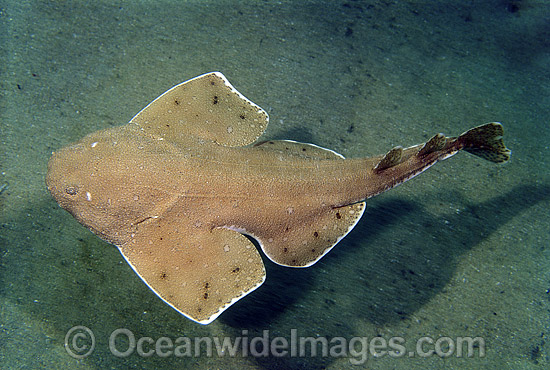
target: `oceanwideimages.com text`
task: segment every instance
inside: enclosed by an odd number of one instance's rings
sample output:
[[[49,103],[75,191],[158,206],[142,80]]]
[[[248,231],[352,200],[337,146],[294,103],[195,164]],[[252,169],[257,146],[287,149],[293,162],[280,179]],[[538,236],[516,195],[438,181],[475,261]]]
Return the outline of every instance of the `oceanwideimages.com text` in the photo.
[[[485,340],[481,337],[452,337],[442,336],[437,338],[423,337],[416,339],[413,344],[409,344],[404,337],[395,337],[385,338],[381,336],[370,337],[324,337],[300,336],[297,329],[291,329],[288,336],[272,336],[269,330],[263,330],[261,336],[250,336],[248,330],[242,330],[241,335],[233,337],[191,337],[183,336],[172,338],[164,336],[156,338],[146,336],[136,337],[130,329],[118,328],[111,333],[108,341],[110,352],[117,357],[139,356],[144,357],[156,356],[161,357],[249,357],[317,357],[348,358],[351,363],[357,365],[364,364],[370,356],[376,358],[387,356],[396,358],[405,357],[428,357],[432,356],[447,357],[451,356],[469,358],[485,356]],[[82,326],[70,328],[65,338],[65,348],[72,357],[83,358],[91,355],[95,347],[95,336],[89,328]]]

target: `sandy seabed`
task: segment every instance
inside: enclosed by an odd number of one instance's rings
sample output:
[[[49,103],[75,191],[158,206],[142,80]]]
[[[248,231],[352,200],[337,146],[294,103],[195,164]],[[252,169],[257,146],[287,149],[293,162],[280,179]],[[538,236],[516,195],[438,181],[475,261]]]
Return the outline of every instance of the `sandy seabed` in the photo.
[[[351,1],[105,1],[83,2],[5,1],[0,8],[1,91],[0,108],[0,368],[104,368],[353,369],[544,369],[549,367],[550,257],[549,241],[550,43],[550,4],[544,1],[416,2]],[[453,136],[481,123],[500,120],[505,128],[505,141],[513,153],[511,162],[499,166],[462,153],[403,186],[370,200],[362,221],[336,248],[308,270],[284,268],[265,260],[268,276],[264,285],[229,309],[213,325],[201,326],[180,315],[154,295],[124,261],[117,249],[94,236],[54,203],[43,182],[50,153],[98,129],[124,124],[151,100],[175,84],[214,69],[223,72],[238,90],[271,114],[265,139],[294,139],[330,148],[348,157],[381,154],[395,146],[422,143],[438,131]],[[64,346],[67,332],[74,326],[87,326],[96,338],[94,351],[82,360],[70,357]],[[108,342],[117,329],[128,329],[145,347],[120,358]],[[318,353],[290,351],[293,333],[298,337],[326,339],[331,351],[323,357],[321,339]],[[178,357],[176,338],[204,338],[199,351]],[[256,346],[234,353],[217,351],[215,339],[249,344],[256,337]],[[459,338],[477,338],[470,358],[456,349]],[[261,352],[266,329],[270,345],[286,341],[290,349]],[[120,335],[115,343],[119,351],[132,344],[130,336]],[[402,338],[405,351],[397,352],[390,345],[391,338]],[[76,345],[90,345],[81,337]],[[346,342],[346,351],[334,345]]]

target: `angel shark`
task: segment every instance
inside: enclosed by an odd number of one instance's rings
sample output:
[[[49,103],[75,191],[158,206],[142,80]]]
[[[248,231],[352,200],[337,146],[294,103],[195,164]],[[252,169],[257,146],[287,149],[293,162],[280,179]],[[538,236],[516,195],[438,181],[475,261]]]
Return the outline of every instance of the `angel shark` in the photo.
[[[267,113],[236,90],[220,72],[213,72],[199,76],[173,87],[148,105],[126,125],[91,133],[76,143],[55,152],[49,160],[46,184],[54,199],[81,223],[104,240],[117,246],[126,260],[145,283],[164,301],[190,319],[202,324],[210,323],[232,304],[264,283],[266,274],[260,253],[246,235],[256,240],[267,257],[276,264],[292,267],[309,267],[333,248],[357,223],[365,210],[366,200],[414,177],[436,163],[463,150],[493,162],[506,162],[511,154],[502,141],[503,128],[499,123],[489,123],[472,129],[455,138],[437,134],[425,143],[407,148],[397,147],[380,156],[347,159],[333,151],[313,145],[291,141],[257,141],[269,123]]]

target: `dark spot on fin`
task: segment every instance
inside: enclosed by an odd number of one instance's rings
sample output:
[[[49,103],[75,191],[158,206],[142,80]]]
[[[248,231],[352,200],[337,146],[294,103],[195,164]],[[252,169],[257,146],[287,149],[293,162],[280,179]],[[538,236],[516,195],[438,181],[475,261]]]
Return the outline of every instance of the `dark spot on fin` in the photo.
[[[464,150],[470,153],[490,161],[497,163],[505,162],[510,159],[511,152],[505,145],[502,140],[503,132],[503,128],[501,124],[496,122],[492,122],[469,130],[458,137],[457,141],[462,145]]]
[[[399,164],[400,161],[402,157],[403,149],[401,146],[397,146],[389,151],[382,159],[374,168],[374,171],[377,172],[381,171]]]
[[[424,156],[437,151],[441,150],[445,147],[446,141],[446,136],[440,133],[434,136],[428,141],[427,141],[417,154],[419,156]]]

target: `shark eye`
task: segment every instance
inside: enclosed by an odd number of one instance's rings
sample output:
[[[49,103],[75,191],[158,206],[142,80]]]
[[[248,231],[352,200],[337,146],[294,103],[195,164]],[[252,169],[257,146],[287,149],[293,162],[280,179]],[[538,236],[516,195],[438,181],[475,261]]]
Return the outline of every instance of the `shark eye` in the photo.
[[[73,196],[77,194],[78,192],[78,188],[75,186],[68,186],[65,188],[65,192],[69,195],[73,195]]]

